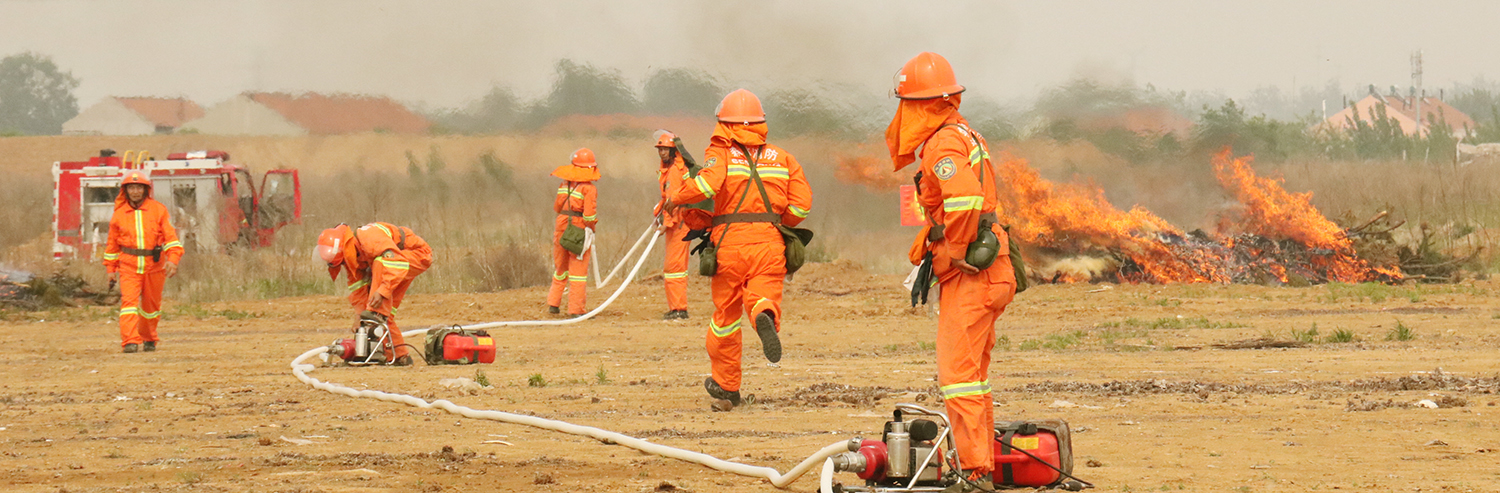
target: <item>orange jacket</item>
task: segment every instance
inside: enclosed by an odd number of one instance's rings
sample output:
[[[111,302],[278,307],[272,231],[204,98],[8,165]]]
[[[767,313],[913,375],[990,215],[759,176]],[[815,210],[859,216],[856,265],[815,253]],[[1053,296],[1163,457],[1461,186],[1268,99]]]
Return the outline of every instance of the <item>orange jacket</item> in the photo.
[[[431,262],[431,250],[427,243],[408,228],[376,221],[359,228],[353,232],[353,239],[345,244],[345,255],[343,265],[346,269],[352,303],[361,304],[366,300],[356,299],[360,287],[374,283],[370,291],[378,293],[385,299],[392,299],[394,289],[407,277],[413,263],[423,267]]]
[[[593,228],[597,223],[597,189],[593,182],[574,182],[564,181],[559,188],[554,201],[554,211],[560,214],[555,222],[558,230],[565,228],[567,221],[571,221],[576,226],[584,228]],[[565,211],[579,212],[581,216],[570,216],[560,215]]]
[[[131,254],[124,249],[140,251],[162,247],[161,260],[178,264],[184,251],[169,217],[169,212],[165,206],[151,198],[151,189],[147,188],[147,194],[138,208],[131,205],[122,186],[116,199],[103,259],[103,264],[109,273],[122,271],[142,274],[161,271],[160,262],[155,261],[151,254]]]
[[[738,207],[738,213],[777,213],[784,225],[795,226],[806,218],[811,209],[812,195],[801,166],[792,154],[772,144],[745,146],[752,155],[759,152],[757,170],[772,204],[768,207],[764,202],[751,176],[747,158],[739,149],[716,140],[705,152],[704,167],[695,178],[682,181],[671,198],[676,204],[690,204],[706,199],[714,199],[714,214],[718,216],[734,213],[743,196],[743,204]],[[783,240],[779,230],[769,222],[721,224],[712,228],[712,241],[730,244],[751,244]],[[724,228],[735,225],[734,233],[725,235]]]
[[[930,225],[943,225],[943,251],[934,251],[934,271],[944,271],[952,258],[961,258],[966,252],[969,244],[975,239],[981,214],[996,212],[998,203],[993,168],[990,163],[988,147],[982,136],[968,128],[966,120],[954,111],[946,120],[944,125],[927,139],[922,152],[919,202],[928,215]],[[982,184],[978,176],[982,168],[984,176]]]
[[[653,215],[659,214],[665,203],[671,199],[672,195],[681,185],[688,172],[682,156],[674,154],[674,159],[672,163],[661,167],[658,171],[658,176],[661,193],[661,197],[658,203],[653,207]],[[681,209],[676,209],[670,213],[662,214],[662,227],[671,228],[681,222]]]

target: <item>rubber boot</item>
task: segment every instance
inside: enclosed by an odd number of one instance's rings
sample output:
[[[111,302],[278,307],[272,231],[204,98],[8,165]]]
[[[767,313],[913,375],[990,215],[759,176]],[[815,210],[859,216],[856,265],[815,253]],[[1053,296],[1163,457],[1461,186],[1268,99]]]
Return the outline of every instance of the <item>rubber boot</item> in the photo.
[[[756,315],[756,331],[760,338],[765,356],[770,363],[778,363],[782,356],[782,348],[778,333],[777,333],[774,320],[769,312],[763,311]]]
[[[139,352],[140,345],[136,344],[125,344],[122,349],[123,353],[135,353]]]

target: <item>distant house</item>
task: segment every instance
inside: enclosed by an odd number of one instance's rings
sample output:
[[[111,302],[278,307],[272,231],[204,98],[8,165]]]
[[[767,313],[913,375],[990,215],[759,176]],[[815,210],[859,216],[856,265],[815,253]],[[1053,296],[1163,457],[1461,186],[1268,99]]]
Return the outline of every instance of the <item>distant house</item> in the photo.
[[[1336,131],[1347,131],[1358,121],[1371,122],[1381,114],[1382,109],[1387,118],[1394,120],[1405,135],[1418,135],[1418,102],[1416,98],[1408,98],[1392,95],[1369,94],[1364,98],[1333,115],[1315,127],[1319,130]],[[1420,110],[1422,114],[1420,134],[1427,135],[1432,126],[1441,122],[1450,127],[1454,135],[1463,138],[1475,130],[1475,123],[1469,116],[1438,98],[1424,96],[1420,101]]]
[[[202,118],[185,123],[183,128],[205,134],[272,135],[327,135],[372,132],[385,132],[405,134],[425,134],[431,123],[390,98],[352,95],[326,95],[311,93],[296,95],[281,93],[245,93],[209,107]]]
[[[184,122],[202,117],[204,110],[191,100],[177,98],[129,97],[110,97],[85,109],[75,117],[62,124],[63,135],[145,135],[174,133]]]

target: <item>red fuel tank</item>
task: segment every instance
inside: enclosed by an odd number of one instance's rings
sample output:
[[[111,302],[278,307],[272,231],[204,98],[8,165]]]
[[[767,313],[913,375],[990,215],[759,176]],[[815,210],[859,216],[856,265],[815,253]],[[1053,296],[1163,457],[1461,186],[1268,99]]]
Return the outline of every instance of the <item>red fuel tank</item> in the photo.
[[[999,432],[993,446],[995,467],[992,476],[995,485],[1038,487],[1052,485],[1060,479],[1061,473],[1036,459],[1044,461],[1060,469],[1071,469],[1062,463],[1063,455],[1060,450],[1058,437],[1051,431],[1039,430],[1032,434],[1023,435],[1018,433],[1010,436],[1008,446],[1003,440],[1004,434]],[[1026,455],[1023,450],[1031,455]]]
[[[483,363],[493,363],[496,355],[496,348],[493,337],[485,335],[469,335],[457,333],[445,335],[442,342],[442,358],[447,361],[462,364]]]

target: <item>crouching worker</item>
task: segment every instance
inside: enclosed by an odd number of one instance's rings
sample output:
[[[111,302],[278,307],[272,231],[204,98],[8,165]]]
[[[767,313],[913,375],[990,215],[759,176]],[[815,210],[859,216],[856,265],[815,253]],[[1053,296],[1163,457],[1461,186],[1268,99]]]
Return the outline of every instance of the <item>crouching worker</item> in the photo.
[[[391,345],[384,349],[386,360],[397,366],[409,366],[413,362],[395,317],[395,313],[414,279],[432,265],[432,250],[427,243],[408,228],[375,221],[354,231],[344,223],[325,230],[320,234],[316,249],[318,257],[327,264],[331,278],[336,280],[341,270],[346,272],[351,306],[364,317],[378,316],[386,322]]]
[[[140,170],[129,170],[122,179],[120,192],[116,199],[102,262],[112,283],[119,282],[121,298],[119,324],[123,353],[134,353],[143,350],[148,352],[156,350],[158,341],[157,327],[160,317],[164,279],[175,276],[179,262],[184,250],[171,223],[165,206],[151,198],[152,184],[147,172]]]
[[[564,180],[558,189],[554,204],[554,210],[557,214],[553,241],[554,275],[547,299],[549,314],[559,314],[564,290],[568,290],[568,314],[573,315],[583,315],[586,311],[586,292],[588,268],[592,253],[591,248],[597,221],[597,190],[594,182],[600,178],[594,153],[586,148],[580,148],[571,155],[571,163],[558,168],[550,175]]]

